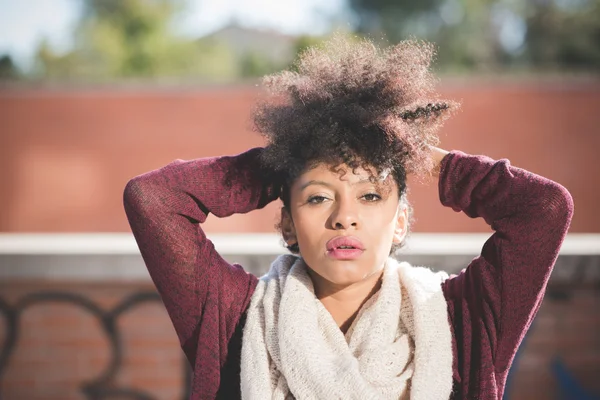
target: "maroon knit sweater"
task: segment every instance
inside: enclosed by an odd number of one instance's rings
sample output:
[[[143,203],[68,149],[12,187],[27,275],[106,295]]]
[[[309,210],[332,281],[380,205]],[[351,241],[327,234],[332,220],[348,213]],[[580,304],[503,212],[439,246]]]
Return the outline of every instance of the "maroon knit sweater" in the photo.
[[[216,251],[201,228],[209,213],[223,217],[264,207],[280,195],[265,179],[259,165],[260,147],[238,155],[175,162],[132,179],[125,188],[124,203],[128,219],[146,265],[170,315],[184,352],[193,368],[192,399],[240,399],[240,361],[242,334],[247,309],[258,279],[238,265],[227,263]],[[453,337],[453,399],[501,399],[508,371],[517,349],[541,303],[547,282],[572,218],[573,202],[569,192],[557,183],[510,165],[507,159],[496,161],[484,156],[473,156],[454,150],[442,160],[439,181],[439,196],[442,204],[472,218],[482,217],[495,232],[485,243],[481,252],[459,275],[451,277],[442,286],[448,308],[448,316]]]

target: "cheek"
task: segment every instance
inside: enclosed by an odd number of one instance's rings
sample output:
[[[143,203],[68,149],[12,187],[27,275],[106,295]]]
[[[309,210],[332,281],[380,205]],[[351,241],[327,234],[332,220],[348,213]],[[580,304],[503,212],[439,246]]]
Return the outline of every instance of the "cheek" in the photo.
[[[319,236],[318,233],[326,228],[325,227],[327,216],[321,211],[314,209],[310,210],[305,209],[296,211],[293,215],[295,230],[299,241],[306,243],[308,243],[312,240],[316,240]]]
[[[386,203],[388,204],[383,204],[379,207],[368,208],[363,215],[363,226],[367,226],[375,228],[385,228],[394,227],[396,223],[398,215],[397,213],[398,207],[392,202]]]
[[[365,231],[367,232],[367,236],[372,238],[371,244],[379,249],[382,254],[388,255],[390,246],[392,245],[397,226],[398,215],[396,206],[393,208],[388,208],[370,216],[364,226]]]
[[[364,225],[364,228],[375,241],[381,242],[382,245],[389,241],[393,239],[394,232],[396,227],[396,217],[395,213],[380,213],[380,214],[371,216],[368,220]]]

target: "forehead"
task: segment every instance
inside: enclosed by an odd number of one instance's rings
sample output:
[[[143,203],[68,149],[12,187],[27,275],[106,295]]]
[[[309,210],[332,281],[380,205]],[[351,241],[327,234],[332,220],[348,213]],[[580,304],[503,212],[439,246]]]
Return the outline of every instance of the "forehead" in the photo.
[[[384,183],[393,182],[392,176],[389,170],[385,170],[378,173],[377,169],[372,166],[364,166],[352,168],[345,164],[337,165],[332,165],[320,163],[304,171],[297,179],[297,183],[303,184],[307,182],[315,180],[324,181],[339,181],[346,182],[350,184],[365,183]]]

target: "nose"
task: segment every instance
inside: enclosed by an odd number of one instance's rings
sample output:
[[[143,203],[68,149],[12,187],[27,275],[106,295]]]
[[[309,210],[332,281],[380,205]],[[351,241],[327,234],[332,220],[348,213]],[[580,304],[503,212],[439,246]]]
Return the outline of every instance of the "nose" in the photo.
[[[358,213],[355,206],[353,205],[351,201],[338,201],[337,206],[331,216],[331,224],[333,228],[337,230],[350,229],[351,227],[356,228],[359,226],[359,220]]]

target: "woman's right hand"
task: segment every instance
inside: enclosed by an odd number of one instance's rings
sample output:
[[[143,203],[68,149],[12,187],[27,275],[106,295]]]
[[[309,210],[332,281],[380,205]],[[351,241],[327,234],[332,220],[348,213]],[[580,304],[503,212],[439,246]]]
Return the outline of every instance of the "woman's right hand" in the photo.
[[[439,177],[441,162],[446,155],[449,154],[449,151],[436,147],[431,146],[431,157],[434,162],[434,166],[432,170],[432,175],[435,177]]]

